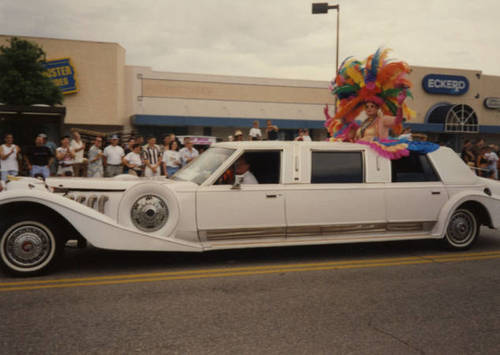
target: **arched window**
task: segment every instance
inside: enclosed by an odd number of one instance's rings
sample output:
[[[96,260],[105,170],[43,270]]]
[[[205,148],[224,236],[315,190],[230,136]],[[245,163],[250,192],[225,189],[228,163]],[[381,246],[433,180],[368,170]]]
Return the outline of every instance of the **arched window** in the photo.
[[[479,128],[477,116],[473,109],[469,106],[464,104],[458,104],[451,107],[448,111],[445,118],[445,132],[454,133],[479,133]]]

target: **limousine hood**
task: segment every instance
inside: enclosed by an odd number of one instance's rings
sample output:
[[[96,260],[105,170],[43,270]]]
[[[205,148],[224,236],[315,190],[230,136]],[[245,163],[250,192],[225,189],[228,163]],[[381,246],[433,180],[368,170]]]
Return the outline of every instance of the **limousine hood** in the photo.
[[[6,190],[31,189],[44,190],[48,189],[49,191],[56,192],[77,190],[82,191],[124,191],[138,184],[148,183],[167,185],[173,190],[184,189],[193,189],[198,185],[188,182],[179,182],[168,179],[164,177],[146,178],[140,178],[130,175],[120,175],[112,178],[88,178],[66,177],[53,177],[47,178],[45,182],[41,180],[29,177],[17,177],[6,184]]]

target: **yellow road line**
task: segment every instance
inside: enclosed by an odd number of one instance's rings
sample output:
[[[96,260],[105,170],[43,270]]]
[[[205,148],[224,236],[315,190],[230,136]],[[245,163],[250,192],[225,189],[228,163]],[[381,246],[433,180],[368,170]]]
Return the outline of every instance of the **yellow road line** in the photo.
[[[379,262],[382,260],[392,260],[390,259],[381,259],[377,262],[363,263],[349,263],[325,266],[314,266],[271,268],[258,270],[236,271],[234,270],[243,268],[238,268],[226,270],[223,272],[201,273],[207,270],[201,270],[197,274],[179,275],[174,275],[159,277],[149,277],[124,280],[107,280],[92,282],[78,282],[68,283],[39,285],[16,287],[8,287],[0,288],[0,292],[7,292],[27,290],[33,290],[59,288],[67,288],[87,286],[110,285],[140,283],[175,280],[181,280],[211,278],[260,275],[266,274],[281,273],[316,271],[339,269],[370,268],[379,267],[404,265],[438,263],[462,261],[484,260],[500,258],[500,253],[483,253],[486,255],[457,255],[454,257],[444,257],[437,260],[434,258],[424,258],[412,260],[401,260],[402,258],[396,258],[396,261]]]
[[[69,283],[89,281],[128,279],[159,277],[165,277],[181,275],[216,273],[243,271],[265,270],[290,268],[309,267],[325,267],[349,264],[347,265],[388,262],[411,261],[415,261],[423,259],[431,259],[435,261],[451,258],[480,256],[491,255],[496,255],[500,256],[500,251],[491,251],[489,252],[481,252],[457,254],[424,255],[418,256],[393,258],[373,259],[368,259],[311,263],[288,264],[257,266],[229,268],[221,268],[194,270],[177,271],[153,273],[114,275],[79,278],[44,280],[34,280],[0,283],[0,289],[7,286],[27,285],[34,284]]]

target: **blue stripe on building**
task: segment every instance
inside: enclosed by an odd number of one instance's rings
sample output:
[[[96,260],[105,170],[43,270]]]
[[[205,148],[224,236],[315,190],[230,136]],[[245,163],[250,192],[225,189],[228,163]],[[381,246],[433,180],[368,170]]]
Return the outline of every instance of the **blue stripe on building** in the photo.
[[[267,119],[247,118],[235,118],[213,117],[183,116],[157,115],[133,115],[131,118],[132,124],[140,126],[192,126],[215,127],[252,127],[252,123],[256,120],[259,121],[261,127],[265,127]],[[313,129],[324,128],[324,120],[319,121],[317,120],[290,119],[271,119],[272,123],[283,129],[293,129],[306,128]]]
[[[251,127],[254,120],[259,121],[261,127],[265,127],[267,119],[247,118],[235,118],[213,117],[154,115],[133,115],[131,118],[133,124],[140,126],[185,126],[220,127]],[[324,120],[283,119],[271,119],[272,123],[283,129],[297,129],[301,128],[318,129],[324,128]],[[421,132],[444,133],[444,123],[407,123],[403,126],[411,128],[413,132]],[[483,125],[479,126],[479,133],[500,133],[500,126]]]

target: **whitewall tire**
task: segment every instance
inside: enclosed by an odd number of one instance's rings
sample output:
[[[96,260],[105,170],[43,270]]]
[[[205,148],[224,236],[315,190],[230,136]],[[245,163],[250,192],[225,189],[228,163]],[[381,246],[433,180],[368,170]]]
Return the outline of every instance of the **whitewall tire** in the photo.
[[[18,276],[32,276],[42,274],[55,265],[57,260],[62,253],[64,246],[57,234],[55,229],[50,227],[39,218],[27,217],[18,217],[13,220],[3,222],[0,228],[0,265],[7,273]]]
[[[476,241],[479,234],[480,225],[474,213],[467,209],[456,209],[450,217],[446,230],[444,241],[449,248],[459,250],[464,250],[470,248],[474,243]]]

